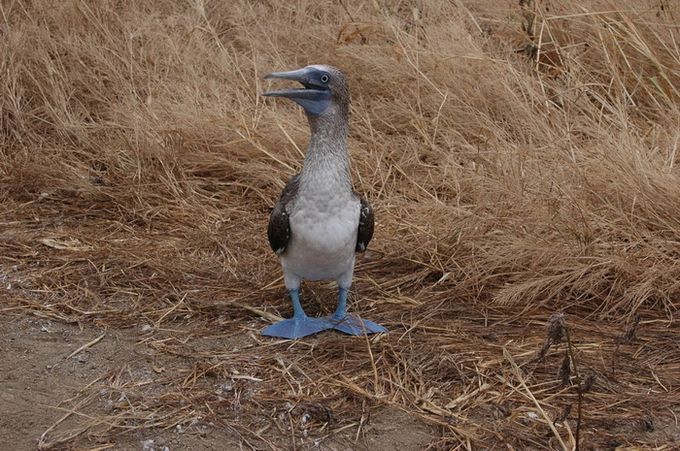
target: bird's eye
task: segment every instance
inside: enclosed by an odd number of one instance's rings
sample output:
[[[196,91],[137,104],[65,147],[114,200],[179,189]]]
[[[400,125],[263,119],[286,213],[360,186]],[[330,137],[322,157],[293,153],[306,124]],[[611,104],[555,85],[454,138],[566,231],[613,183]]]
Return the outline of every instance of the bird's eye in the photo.
[[[320,78],[321,82],[326,83],[328,83],[329,79],[329,76],[326,74],[322,74]]]

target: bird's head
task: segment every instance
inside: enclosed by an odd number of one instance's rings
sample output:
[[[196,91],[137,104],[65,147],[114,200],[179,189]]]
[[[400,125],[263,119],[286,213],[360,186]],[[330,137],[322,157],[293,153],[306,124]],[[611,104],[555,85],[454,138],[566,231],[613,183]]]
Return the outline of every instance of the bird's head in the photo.
[[[286,72],[276,72],[266,75],[264,79],[283,79],[296,81],[303,85],[303,88],[293,89],[285,89],[267,92],[262,95],[266,96],[285,97],[294,101],[303,107],[308,116],[312,117],[323,116],[338,113],[346,115],[349,109],[350,96],[346,78],[340,70],[334,67],[325,65],[311,65],[304,68]]]

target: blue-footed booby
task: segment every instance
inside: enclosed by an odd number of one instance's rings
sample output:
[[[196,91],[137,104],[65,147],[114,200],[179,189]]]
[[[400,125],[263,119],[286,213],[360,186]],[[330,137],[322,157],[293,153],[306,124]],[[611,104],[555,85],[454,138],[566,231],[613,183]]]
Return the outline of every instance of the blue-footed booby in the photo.
[[[273,210],[268,225],[268,236],[271,247],[280,259],[284,275],[284,282],[292,300],[294,316],[268,326],[262,331],[262,335],[294,339],[317,333],[327,329],[334,329],[353,335],[386,332],[385,328],[373,322],[348,315],[346,311],[347,298],[352,282],[356,251],[363,253],[372,237],[374,225],[373,211],[367,201],[352,189],[347,141],[350,98],[347,81],[343,73],[335,67],[323,65],[312,65],[298,70],[271,73],[264,79],[285,79],[299,82],[304,87],[297,89],[286,89],[268,92],[263,95],[288,98],[301,105],[307,116],[311,131],[311,136],[301,172],[289,180]],[[335,280],[339,288],[338,304],[334,314],[324,318],[309,318],[302,308],[299,295],[300,282],[304,280]]]

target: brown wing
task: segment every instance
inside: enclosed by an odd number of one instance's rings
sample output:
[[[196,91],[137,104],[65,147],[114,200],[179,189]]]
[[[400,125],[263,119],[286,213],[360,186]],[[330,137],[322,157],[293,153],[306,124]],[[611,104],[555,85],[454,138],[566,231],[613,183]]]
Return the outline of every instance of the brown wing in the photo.
[[[278,201],[271,213],[268,225],[267,233],[269,242],[272,249],[277,255],[284,253],[287,247],[291,235],[289,220],[289,214],[286,208],[288,204],[297,193],[299,182],[299,174],[290,179],[284,188]]]
[[[374,213],[372,208],[364,198],[360,196],[360,214],[359,225],[356,248],[356,252],[364,252],[372,238],[374,231]]]

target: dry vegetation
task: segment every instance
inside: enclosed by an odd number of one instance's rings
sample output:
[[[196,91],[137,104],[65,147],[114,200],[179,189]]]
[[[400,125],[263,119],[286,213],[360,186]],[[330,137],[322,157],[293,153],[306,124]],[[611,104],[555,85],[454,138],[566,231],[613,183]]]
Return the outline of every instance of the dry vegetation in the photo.
[[[65,416],[40,440],[43,448],[113,444],[136,429],[187,426],[199,419],[231,430],[244,447],[282,449],[331,443],[342,430],[359,449],[373,415],[395,408],[432,425],[431,449],[498,447],[571,449],[577,441],[601,449],[634,444],[660,448],[677,446],[680,391],[680,352],[676,316],[680,302],[680,176],[675,162],[680,136],[680,3],[676,1],[346,1],[342,3],[307,1],[149,1],[5,0],[0,8],[0,220],[1,314],[30,315],[115,330],[153,325],[138,342],[141,350],[61,403]],[[264,238],[268,213],[287,178],[298,169],[309,131],[302,112],[292,104],[261,99],[265,72],[328,62],[346,70],[354,98],[350,141],[355,184],[377,208],[378,227],[370,250],[358,265],[352,309],[388,326],[392,333],[367,340],[327,333],[295,343],[260,338],[257,331],[275,317],[291,314],[277,263]],[[331,284],[307,284],[303,295],[310,314],[330,313],[336,302]],[[165,371],[135,373],[151,356],[165,362]],[[214,390],[229,382],[227,393]]]

